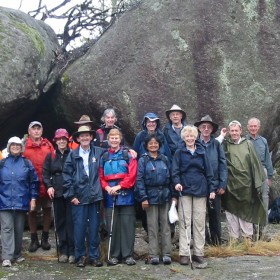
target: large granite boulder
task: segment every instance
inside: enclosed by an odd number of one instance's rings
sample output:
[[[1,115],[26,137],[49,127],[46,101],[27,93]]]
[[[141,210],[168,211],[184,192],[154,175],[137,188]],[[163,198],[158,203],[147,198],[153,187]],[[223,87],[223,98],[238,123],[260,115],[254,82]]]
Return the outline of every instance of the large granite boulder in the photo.
[[[36,20],[24,13],[19,11],[0,7],[0,45],[1,49],[0,54],[0,107],[1,105],[0,116],[1,146],[7,142],[8,137],[15,135],[21,136],[27,129],[28,123],[36,112],[43,112],[42,108],[47,103],[41,100],[45,94],[58,79],[58,74],[53,71],[55,60],[55,54],[59,49],[59,45],[54,31],[47,25],[40,21]]]
[[[252,1],[244,0],[234,1],[212,0],[147,0],[134,9],[122,16],[100,39],[85,56],[69,67],[62,77],[62,92],[60,98],[64,114],[69,121],[79,117],[83,113],[89,113],[98,123],[104,108],[113,107],[117,109],[120,124],[130,141],[140,129],[140,122],[145,112],[154,111],[165,121],[165,110],[169,109],[174,102],[187,110],[187,121],[192,124],[206,114],[210,114],[214,120],[223,125],[234,119],[241,121],[245,125],[249,117],[256,116],[261,119],[263,126],[263,134],[269,139],[270,147],[275,149],[280,135],[279,119],[280,61],[280,9],[277,1]]]

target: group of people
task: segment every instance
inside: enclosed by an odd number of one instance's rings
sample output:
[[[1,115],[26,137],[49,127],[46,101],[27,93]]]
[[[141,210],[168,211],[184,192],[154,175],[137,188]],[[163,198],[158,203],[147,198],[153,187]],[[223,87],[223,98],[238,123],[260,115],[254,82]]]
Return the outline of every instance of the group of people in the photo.
[[[21,250],[24,221],[27,211],[31,238],[29,251],[34,252],[40,247],[45,250],[51,249],[48,236],[51,223],[51,206],[54,210],[54,223],[59,242],[59,263],[76,263],[77,267],[83,267],[87,264],[97,267],[103,266],[100,251],[100,225],[104,224],[109,234],[107,241],[108,252],[107,259],[109,266],[123,262],[130,266],[136,264],[133,254],[136,222],[135,207],[137,203],[144,212],[146,219],[146,228],[149,240],[149,256],[146,260],[146,264],[171,264],[171,231],[168,214],[172,200],[177,204],[179,219],[179,261],[182,266],[194,261],[205,268],[207,264],[204,254],[205,240],[214,245],[222,244],[221,219],[221,207],[225,208],[231,240],[252,239],[253,233],[253,225],[264,226],[267,220],[269,186],[273,175],[273,169],[266,139],[259,135],[260,121],[254,117],[247,122],[248,136],[242,138],[242,127],[239,121],[231,121],[227,129],[222,129],[219,138],[214,136],[219,127],[208,114],[192,125],[187,125],[186,112],[174,104],[166,113],[168,122],[162,131],[159,117],[154,113],[146,113],[142,122],[142,131],[138,133],[131,148],[126,147],[121,130],[116,125],[117,118],[114,109],[106,109],[102,117],[103,124],[96,132],[92,129],[93,123],[88,116],[84,115],[76,122],[77,130],[71,137],[65,128],[56,129],[54,137],[55,148],[46,138],[42,138],[43,126],[39,121],[29,123],[27,140],[12,136],[7,145],[8,156],[0,161],[0,211],[2,254],[2,266],[11,266],[11,261],[20,262],[24,261]],[[40,243],[37,232],[36,216],[41,207],[43,214],[43,229]],[[209,232],[206,223],[206,212],[209,216]],[[190,246],[191,238],[193,242],[193,248],[191,253]]]

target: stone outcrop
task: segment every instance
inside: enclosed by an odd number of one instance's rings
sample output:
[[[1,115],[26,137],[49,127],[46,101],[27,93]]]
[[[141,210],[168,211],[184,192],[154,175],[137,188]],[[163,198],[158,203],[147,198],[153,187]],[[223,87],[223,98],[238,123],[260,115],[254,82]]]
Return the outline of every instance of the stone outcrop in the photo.
[[[241,121],[245,125],[248,117],[257,116],[262,120],[264,134],[269,140],[271,148],[276,148],[280,133],[279,120],[279,102],[280,50],[279,46],[280,8],[276,1],[259,1],[187,0],[147,0],[131,11],[123,15],[101,38],[86,55],[74,63],[64,74],[62,79],[63,89],[61,98],[64,102],[64,108],[66,116],[79,115],[84,111],[96,118],[98,123],[101,114],[106,107],[113,107],[117,109],[120,125],[131,141],[140,128],[140,122],[145,112],[154,111],[165,121],[165,110],[169,109],[174,102],[187,110],[187,121],[192,124],[206,114],[210,114],[214,120],[223,125],[234,119]],[[67,113],[71,109],[71,114]]]
[[[0,118],[1,144],[5,143],[9,137],[15,135],[21,136],[27,130],[27,124],[34,113],[39,112],[43,112],[42,108],[46,103],[40,101],[45,93],[47,93],[57,80],[59,76],[53,70],[55,62],[55,52],[60,49],[58,43],[55,32],[47,25],[40,21],[36,20],[24,13],[19,11],[0,7],[0,66]]]

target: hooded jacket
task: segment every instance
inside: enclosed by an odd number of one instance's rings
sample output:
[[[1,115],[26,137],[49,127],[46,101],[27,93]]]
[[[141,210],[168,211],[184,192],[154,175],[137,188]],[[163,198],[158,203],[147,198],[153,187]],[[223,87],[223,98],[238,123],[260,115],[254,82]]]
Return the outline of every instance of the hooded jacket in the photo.
[[[182,195],[184,196],[207,197],[211,192],[215,192],[214,180],[213,171],[205,150],[201,144],[197,141],[195,142],[196,148],[193,154],[189,151],[186,147],[180,148],[175,152],[172,163],[172,178],[174,189],[176,184],[180,184],[183,186]],[[178,198],[178,192],[174,190],[173,196]]]
[[[4,165],[0,169],[0,210],[16,210],[29,211],[30,204],[30,200],[38,198],[38,189],[39,183],[37,175],[33,166],[29,160],[29,166],[26,165],[22,156],[14,156],[10,154],[5,160]]]
[[[155,132],[154,132],[160,140],[162,144],[159,150],[160,153],[166,155],[170,160],[171,156],[170,149],[169,150],[168,144],[165,137],[163,133],[160,129],[160,121],[158,117],[155,113],[146,113],[144,117],[141,125],[143,130],[136,135],[132,148],[137,152],[138,156],[139,159],[141,155],[142,155],[149,152],[146,149],[144,144],[145,140],[149,134],[147,129],[146,124],[147,119],[156,119],[157,126]]]

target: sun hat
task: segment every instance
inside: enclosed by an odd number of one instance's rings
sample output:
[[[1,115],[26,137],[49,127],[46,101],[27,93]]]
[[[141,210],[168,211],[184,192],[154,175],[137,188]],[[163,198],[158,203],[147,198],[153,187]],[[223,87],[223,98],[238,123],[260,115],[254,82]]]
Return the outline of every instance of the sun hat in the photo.
[[[79,127],[77,132],[73,133],[72,137],[74,142],[79,143],[77,140],[77,138],[81,135],[79,134],[86,133],[90,133],[92,136],[95,132],[96,131],[89,129],[91,128],[85,125],[84,125]]]
[[[82,115],[79,120],[80,121],[74,122],[74,123],[78,125],[88,124],[93,123],[88,115]]]
[[[203,123],[208,122],[206,123],[211,123],[212,127],[213,125],[213,130],[211,134],[213,134],[218,130],[219,126],[219,125],[213,122],[211,117],[209,115],[205,115],[207,116],[202,117],[200,121],[194,123],[195,126],[198,127]]]
[[[168,120],[170,120],[169,116],[171,112],[181,112],[182,114],[182,123],[186,118],[186,113],[183,109],[182,111],[182,108],[175,104],[170,108],[170,109],[166,111],[166,116]]]

